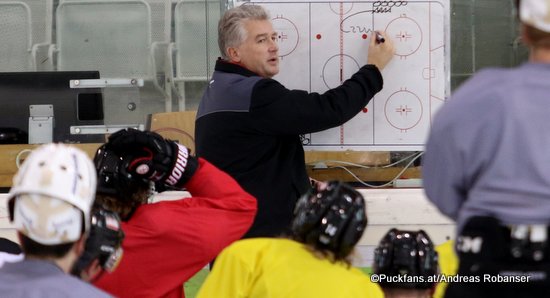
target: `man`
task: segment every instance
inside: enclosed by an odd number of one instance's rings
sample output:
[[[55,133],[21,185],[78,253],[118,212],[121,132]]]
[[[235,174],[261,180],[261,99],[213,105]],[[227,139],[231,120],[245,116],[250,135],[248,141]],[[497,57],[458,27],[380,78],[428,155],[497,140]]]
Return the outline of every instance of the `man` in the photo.
[[[550,250],[547,242],[550,219],[550,166],[548,120],[550,85],[548,79],[550,75],[550,0],[521,0],[518,6],[522,40],[530,49],[529,61],[514,69],[489,69],[481,71],[459,88],[448,103],[436,115],[426,147],[423,163],[424,184],[427,196],[442,212],[456,221],[458,234],[457,241],[457,251],[460,262],[458,273],[464,275],[476,275],[484,284],[450,283],[446,295],[450,297],[550,297]],[[517,277],[520,282],[489,282],[498,276]],[[528,275],[530,282],[523,282]]]
[[[391,229],[381,240],[377,248],[375,249],[373,271],[378,281],[384,292],[384,298],[430,298],[435,290],[436,282],[432,279],[439,273],[438,264],[438,255],[430,238],[423,230],[415,231],[409,231]]]
[[[121,245],[124,238],[124,234],[121,228],[120,219],[117,213],[108,210],[101,207],[95,207],[92,213],[91,222],[91,231],[86,243],[84,252],[73,266],[71,274],[89,282],[93,282],[97,278],[106,271],[113,272],[116,268],[122,258],[123,252]]]
[[[334,181],[327,183],[320,183],[317,190],[312,190],[301,198],[295,208],[295,215],[292,226],[293,239],[277,238],[260,238],[240,240],[225,249],[216,260],[216,264],[198,293],[198,297],[345,297],[382,297],[381,291],[364,273],[350,266],[350,256],[356,244],[362,236],[367,223],[364,198],[355,190],[346,184]]]
[[[31,153],[15,176],[13,186],[10,191],[8,200],[10,218],[16,228],[25,259],[15,263],[5,263],[0,270],[0,294],[4,297],[110,297],[106,293],[68,274],[75,262],[83,251],[86,237],[90,224],[90,210],[94,199],[96,186],[96,177],[93,164],[88,156],[77,148],[59,144],[51,144],[39,147]]]
[[[99,179],[96,202],[120,215],[125,238],[123,242],[124,256],[115,272],[107,272],[94,281],[95,285],[118,297],[184,297],[183,284],[210,261],[224,248],[244,234],[252,223],[256,210],[256,200],[241,188],[234,179],[202,159],[190,155],[186,147],[164,139],[156,133],[133,130],[123,130],[111,136],[108,143],[99,149],[94,160],[96,165]],[[185,189],[193,195],[189,198],[148,204],[151,181],[173,189]]]
[[[340,86],[321,94],[297,90],[289,90],[271,78],[279,72],[279,63],[277,37],[267,13],[261,6],[244,5],[228,10],[222,17],[218,25],[219,43],[222,59],[218,60],[210,83],[198,108],[195,133],[197,154],[225,171],[235,178],[244,189],[256,197],[258,201],[258,212],[253,225],[244,237],[277,236],[288,230],[297,198],[311,187],[306,170],[304,152],[299,135],[320,131],[344,124],[362,110],[373,96],[382,89],[382,76],[380,72],[393,56],[393,45],[389,38],[383,34],[386,41],[378,44],[371,38],[368,53],[368,63]]]

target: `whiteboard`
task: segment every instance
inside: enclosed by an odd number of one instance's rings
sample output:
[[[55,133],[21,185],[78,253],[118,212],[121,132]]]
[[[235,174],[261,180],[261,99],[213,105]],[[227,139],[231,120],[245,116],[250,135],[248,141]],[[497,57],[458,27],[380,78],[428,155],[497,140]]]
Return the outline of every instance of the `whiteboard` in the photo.
[[[395,56],[382,72],[384,79],[384,87],[357,116],[341,126],[317,133],[302,135],[302,141],[306,150],[352,150],[401,151],[422,150],[435,113],[450,95],[450,31],[449,0],[427,1],[344,1],[340,2],[320,1],[282,1],[258,0],[250,3],[262,5],[270,12],[274,28],[278,33],[280,64],[280,73],[274,78],[290,89],[298,89],[321,93],[338,86],[367,62],[368,44],[374,30],[385,31],[394,42],[396,51]]]

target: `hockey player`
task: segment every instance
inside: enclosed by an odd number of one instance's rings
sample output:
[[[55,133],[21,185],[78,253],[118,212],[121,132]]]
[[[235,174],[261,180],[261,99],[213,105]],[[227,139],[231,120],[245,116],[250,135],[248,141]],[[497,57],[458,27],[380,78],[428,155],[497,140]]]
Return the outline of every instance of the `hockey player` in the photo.
[[[301,197],[295,208],[292,226],[293,238],[257,238],[241,240],[233,244],[222,252],[216,261],[213,271],[209,275],[199,292],[197,297],[317,297],[381,297],[382,293],[377,285],[370,282],[369,277],[357,269],[350,266],[350,256],[356,244],[362,236],[367,223],[364,198],[355,190],[346,184],[334,181],[327,183],[318,183],[318,189],[313,190]]]
[[[0,270],[0,296],[5,297],[109,297],[106,293],[70,275],[71,268],[83,251],[90,224],[90,211],[94,200],[96,185],[96,173],[92,162],[88,156],[79,149],[60,144],[51,144],[41,146],[32,152],[18,171],[9,194],[9,213],[18,234],[20,243],[25,256],[25,260],[14,263],[5,263]]]
[[[373,267],[373,272],[384,292],[384,298],[405,298],[409,297],[422,298],[430,298],[434,292],[439,271],[438,262],[438,255],[430,238],[423,230],[415,231],[409,231],[390,229],[381,240],[378,246],[375,250],[375,259]]]
[[[96,202],[120,215],[125,238],[123,242],[124,256],[114,272],[104,274],[94,282],[97,286],[118,297],[182,297],[184,283],[216,256],[221,250],[244,235],[252,223],[256,212],[256,200],[242,189],[234,179],[202,159],[190,155],[186,147],[165,139],[156,133],[133,130],[122,130],[111,136],[108,143],[99,149],[94,160],[99,178]],[[186,189],[193,197],[172,201],[164,201],[148,204],[148,197],[151,182],[173,189]]]

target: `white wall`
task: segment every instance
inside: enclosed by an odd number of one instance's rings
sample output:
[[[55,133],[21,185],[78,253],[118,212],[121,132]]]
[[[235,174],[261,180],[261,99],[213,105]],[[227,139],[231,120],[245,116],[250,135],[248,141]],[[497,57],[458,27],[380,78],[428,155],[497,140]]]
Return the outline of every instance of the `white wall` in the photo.
[[[442,215],[432,203],[428,201],[422,188],[411,188],[409,189],[360,189],[367,202],[367,206],[368,224],[365,232],[357,247],[357,253],[353,261],[354,265],[362,267],[371,267],[373,260],[373,253],[374,249],[382,237],[389,229],[394,228],[405,230],[413,230],[424,229],[429,235],[435,244],[440,244],[454,237],[455,226],[453,221]]]
[[[423,189],[419,188],[409,189],[359,189],[367,201],[368,226],[365,233],[360,241],[357,249],[358,253],[353,263],[358,266],[367,267],[372,263],[372,255],[374,248],[382,237],[390,228],[407,229],[411,230],[424,229],[430,236],[436,245],[454,237],[454,222],[444,216],[426,199]],[[6,194],[0,194],[0,236],[16,241],[16,234],[9,222],[6,207]],[[187,194],[180,192],[165,192],[157,200],[176,199],[180,198]]]
[[[393,227],[400,229],[424,229],[430,236],[435,243],[439,244],[454,236],[454,222],[440,213],[437,209],[426,197],[422,188],[411,188],[409,189],[360,189],[367,202],[368,227],[364,236],[359,243],[363,245],[375,245],[388,230]]]

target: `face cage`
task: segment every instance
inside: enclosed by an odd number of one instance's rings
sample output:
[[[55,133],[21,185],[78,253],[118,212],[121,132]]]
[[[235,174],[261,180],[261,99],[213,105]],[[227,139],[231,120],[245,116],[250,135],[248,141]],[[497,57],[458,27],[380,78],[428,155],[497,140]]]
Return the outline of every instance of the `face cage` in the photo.
[[[105,261],[102,265],[102,268],[108,272],[111,273],[116,270],[122,259],[123,255],[123,251],[122,247],[118,247],[115,251],[109,254],[109,255]]]

